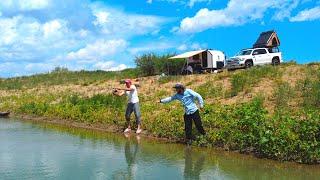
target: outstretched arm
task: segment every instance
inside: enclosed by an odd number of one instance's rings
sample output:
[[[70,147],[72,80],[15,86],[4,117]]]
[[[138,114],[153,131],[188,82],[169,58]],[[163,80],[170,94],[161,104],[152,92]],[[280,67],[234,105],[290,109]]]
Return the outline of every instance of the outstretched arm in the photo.
[[[193,96],[197,99],[198,102],[201,109],[204,107],[204,101],[201,95],[198,93],[192,90],[189,90],[189,91],[192,95]]]
[[[130,88],[132,87],[128,88],[114,88],[118,90],[129,91],[134,91],[134,88]]]
[[[172,101],[177,99],[175,94],[174,96],[165,98],[160,100],[160,103],[168,103]]]
[[[123,96],[125,93],[125,91],[121,91],[116,89],[114,91],[113,89],[113,94],[117,96]]]

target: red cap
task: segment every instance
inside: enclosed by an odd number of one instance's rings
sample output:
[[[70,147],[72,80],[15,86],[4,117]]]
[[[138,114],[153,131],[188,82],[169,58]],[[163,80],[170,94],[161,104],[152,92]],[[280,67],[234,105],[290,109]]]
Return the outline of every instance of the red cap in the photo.
[[[126,84],[130,83],[131,85],[131,80],[130,79],[126,79],[125,82]]]

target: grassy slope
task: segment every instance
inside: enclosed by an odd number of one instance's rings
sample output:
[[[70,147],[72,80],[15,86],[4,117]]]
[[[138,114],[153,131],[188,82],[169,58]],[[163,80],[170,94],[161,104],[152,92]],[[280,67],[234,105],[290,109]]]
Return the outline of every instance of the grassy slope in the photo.
[[[206,109],[202,114],[204,126],[209,134],[205,137],[197,137],[197,145],[218,146],[231,150],[239,150],[243,152],[252,152],[260,156],[283,160],[292,160],[307,163],[317,163],[320,159],[320,114],[319,110],[320,100],[320,64],[306,65],[286,64],[278,67],[268,66],[217,74],[196,75],[160,78],[156,77],[146,77],[140,78],[140,84],[139,93],[141,101],[144,128],[151,134],[155,136],[177,139],[184,137],[182,116],[183,110],[178,102],[167,105],[160,105],[158,102],[161,97],[172,95],[172,85],[176,82],[181,82],[202,94],[206,102]],[[2,80],[0,86],[0,110],[11,110],[18,114],[28,114],[81,122],[111,125],[120,127],[124,125],[123,113],[125,106],[125,98],[114,97],[110,94],[112,87],[120,85],[118,80],[128,77],[136,76],[134,69],[119,73],[91,72],[58,72],[35,76]]]

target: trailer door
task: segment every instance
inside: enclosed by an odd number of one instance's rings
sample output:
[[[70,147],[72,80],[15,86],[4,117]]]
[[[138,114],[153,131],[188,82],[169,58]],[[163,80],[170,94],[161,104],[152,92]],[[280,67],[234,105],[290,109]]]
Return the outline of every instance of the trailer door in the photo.
[[[214,65],[213,58],[212,52],[211,54],[209,50],[207,53],[207,56],[208,68],[211,68],[212,69]]]
[[[208,62],[207,51],[203,52],[202,53],[202,66],[203,68],[207,68],[208,66]]]

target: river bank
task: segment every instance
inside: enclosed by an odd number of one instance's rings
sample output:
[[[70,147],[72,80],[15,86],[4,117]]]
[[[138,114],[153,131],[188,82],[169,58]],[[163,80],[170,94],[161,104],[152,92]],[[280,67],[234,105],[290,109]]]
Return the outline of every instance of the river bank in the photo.
[[[181,82],[198,92],[203,96],[206,102],[204,112],[202,112],[203,124],[207,132],[206,136],[199,136],[194,132],[196,140],[193,145],[221,148],[225,150],[253,154],[259,157],[268,158],[283,161],[293,161],[301,163],[316,164],[320,162],[320,113],[319,109],[320,83],[319,64],[302,65],[290,64],[285,64],[278,67],[268,66],[217,74],[211,74],[184,76],[148,77],[141,77],[139,91],[141,106],[143,126],[148,136],[173,140],[184,139],[183,107],[177,102],[167,105],[159,104],[159,99],[173,94],[172,85],[177,82]],[[90,73],[85,73],[86,77],[84,82],[77,81],[73,83],[67,78],[71,72],[59,72],[48,77],[36,76],[30,78],[2,80],[0,87],[0,110],[11,110],[15,115],[24,114],[57,122],[113,131],[118,132],[125,125],[124,112],[127,98],[111,96],[111,88],[121,86],[119,82],[123,76],[116,77],[112,76],[112,79],[97,79],[98,75],[92,75],[94,80],[90,79]],[[19,89],[11,85],[20,82]],[[51,84],[50,79],[55,79],[56,84]],[[29,81],[33,82],[33,87],[29,85]],[[63,77],[62,81],[58,81],[59,77]]]
[[[77,122],[69,120],[61,119],[57,119],[45,117],[31,115],[21,114],[11,114],[10,118],[5,118],[8,119],[18,119],[22,121],[34,123],[49,124],[62,126],[67,128],[69,127],[82,129],[95,131],[97,132],[110,133],[114,133],[119,135],[123,135],[123,133],[124,127],[117,126],[100,123],[95,123]],[[146,131],[148,130],[144,130],[143,132],[138,135],[145,138],[146,138],[155,140],[160,141],[172,143],[177,143],[184,144],[184,143],[183,139],[166,138],[156,137]],[[133,132],[128,135],[137,135],[134,131]]]
[[[0,176],[5,179],[15,179],[22,177],[29,179],[88,179],[92,178],[99,179],[152,179],[156,178],[167,179],[246,179],[254,178],[257,179],[317,179],[319,176],[319,166],[315,165],[305,165],[288,162],[284,163],[266,159],[260,159],[250,156],[232,152],[221,151],[210,148],[187,147],[179,144],[163,142],[142,137],[131,136],[127,137],[117,134],[97,131],[36,122],[24,122],[20,119],[0,119],[0,137],[1,143],[0,150],[0,154],[2,154],[0,167]]]

